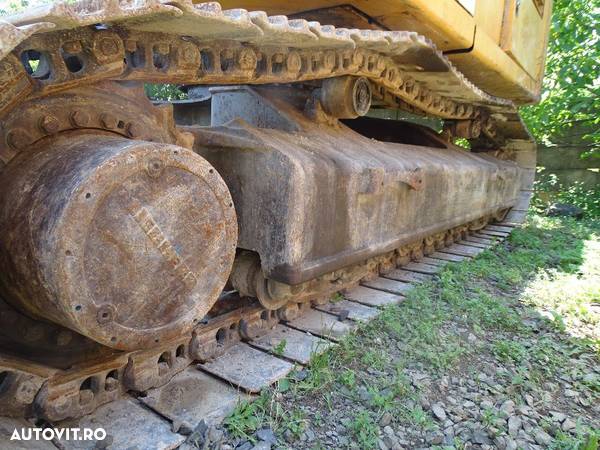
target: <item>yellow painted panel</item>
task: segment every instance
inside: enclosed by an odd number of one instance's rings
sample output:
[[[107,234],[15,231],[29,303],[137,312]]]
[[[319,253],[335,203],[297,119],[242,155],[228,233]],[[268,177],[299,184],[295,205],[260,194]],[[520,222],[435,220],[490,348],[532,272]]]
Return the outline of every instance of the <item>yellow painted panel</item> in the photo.
[[[489,94],[510,99],[520,104],[535,102],[539,96],[539,85],[536,80],[531,77],[485,33],[477,33],[473,49],[467,53],[460,53],[448,55],[449,59],[466,75],[469,80]]]
[[[475,20],[478,33],[485,32],[493,41],[499,45],[501,36],[502,26],[506,0],[480,0],[476,3],[475,12]]]
[[[542,17],[533,0],[509,0],[509,3],[503,29],[501,40],[501,47],[533,77],[537,78],[540,74],[543,66],[545,55],[545,34],[547,22],[547,17]]]
[[[474,18],[455,0],[311,0],[294,1],[284,0],[220,0],[219,3],[225,8],[243,8],[249,10],[263,10],[270,14],[283,14],[287,15],[336,6],[351,5],[366,15],[372,18],[389,30],[408,30],[415,31],[428,37],[443,51],[471,48],[475,29]]]

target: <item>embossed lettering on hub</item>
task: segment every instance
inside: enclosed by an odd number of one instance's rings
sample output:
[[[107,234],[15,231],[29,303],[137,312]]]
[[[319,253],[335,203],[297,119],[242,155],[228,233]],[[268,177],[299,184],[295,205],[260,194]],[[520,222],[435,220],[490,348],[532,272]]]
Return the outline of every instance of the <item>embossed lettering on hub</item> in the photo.
[[[151,214],[145,207],[142,206],[137,210],[132,215],[141,228],[168,262],[172,265],[178,278],[183,282],[188,289],[192,289],[197,282],[196,277],[189,267],[176,251],[174,247],[169,241],[157,224]]]

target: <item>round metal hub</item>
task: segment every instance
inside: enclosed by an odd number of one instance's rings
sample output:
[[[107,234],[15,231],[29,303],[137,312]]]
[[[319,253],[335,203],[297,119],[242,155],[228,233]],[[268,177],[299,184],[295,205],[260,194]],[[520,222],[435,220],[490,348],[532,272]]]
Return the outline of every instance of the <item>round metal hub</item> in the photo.
[[[13,211],[3,214],[0,224],[9,233],[0,239],[8,251],[2,258],[4,268],[10,263],[12,274],[19,282],[3,282],[9,300],[31,314],[58,322],[108,346],[121,349],[146,348],[188,332],[214,303],[226,282],[235,254],[237,227],[233,205],[226,185],[209,163],[194,153],[178,146],[93,135],[71,135],[58,138],[44,150],[17,157],[5,170],[1,178],[16,184],[2,195],[2,211]]]

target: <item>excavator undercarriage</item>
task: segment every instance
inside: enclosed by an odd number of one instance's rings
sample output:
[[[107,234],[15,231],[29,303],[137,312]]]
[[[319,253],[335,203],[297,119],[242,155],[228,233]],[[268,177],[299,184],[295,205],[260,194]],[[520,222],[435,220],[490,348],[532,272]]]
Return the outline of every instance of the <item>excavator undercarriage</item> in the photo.
[[[188,1],[145,0],[134,4],[113,2],[62,3],[0,22],[0,397],[2,415],[58,421],[82,416],[130,391],[143,392],[164,384],[194,362],[210,361],[239,341],[253,339],[270,331],[281,320],[290,320],[335,294],[440,250],[494,222],[521,223],[528,206],[535,168],[535,145],[510,101],[487,95],[465,79],[427,39],[415,33],[349,30],[240,10],[222,11],[216,3],[194,5]],[[174,83],[202,87],[203,100],[154,105],[144,94],[143,83]],[[373,108],[398,110],[444,121],[442,133],[421,125],[363,117]],[[452,143],[457,137],[470,141],[470,152]]]

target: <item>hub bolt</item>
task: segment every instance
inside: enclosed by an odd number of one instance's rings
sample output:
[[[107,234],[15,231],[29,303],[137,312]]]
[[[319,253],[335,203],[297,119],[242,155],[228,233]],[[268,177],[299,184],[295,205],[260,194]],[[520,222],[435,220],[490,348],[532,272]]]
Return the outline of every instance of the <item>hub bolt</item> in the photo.
[[[6,137],[6,141],[9,146],[14,149],[19,150],[25,148],[29,144],[30,140],[30,136],[25,130],[20,128],[16,128],[8,132]]]
[[[84,127],[90,124],[90,115],[86,112],[82,110],[75,110],[71,115],[71,120],[73,124],[74,125],[78,127]]]
[[[49,134],[53,134],[59,131],[60,127],[60,123],[57,118],[51,115],[46,115],[41,118],[39,123],[40,127],[45,133]]]

